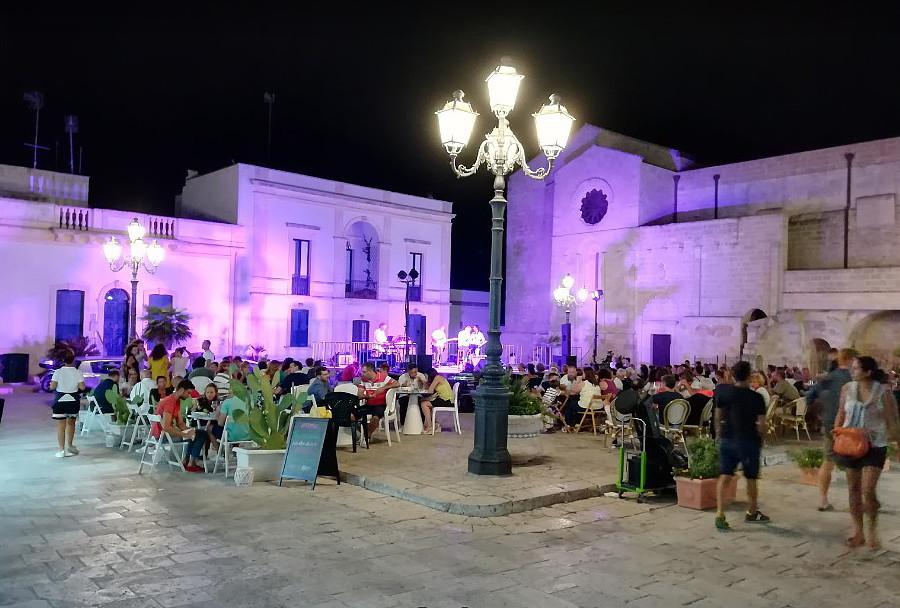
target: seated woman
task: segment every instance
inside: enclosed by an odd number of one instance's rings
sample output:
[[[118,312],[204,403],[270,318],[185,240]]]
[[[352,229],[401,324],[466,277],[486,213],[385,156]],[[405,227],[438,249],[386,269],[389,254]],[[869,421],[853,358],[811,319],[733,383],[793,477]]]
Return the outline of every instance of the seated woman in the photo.
[[[564,411],[566,424],[563,432],[571,432],[591,403],[594,399],[599,397],[601,393],[598,379],[593,369],[587,366],[584,370],[584,378],[581,384],[581,389],[577,404],[570,399]],[[608,384],[612,386],[611,375]]]
[[[184,466],[187,472],[201,472],[205,470],[197,464],[199,458],[207,439],[207,434],[204,430],[188,428],[182,415],[180,401],[187,396],[188,392],[194,388],[190,381],[184,380],[175,387],[173,393],[163,398],[156,406],[155,413],[163,418],[160,423],[154,422],[151,427],[151,434],[158,439],[164,431],[175,441],[184,440],[189,442],[185,451]]]
[[[198,397],[196,405],[191,406],[188,413],[190,414],[196,412],[210,413],[214,412],[219,405],[218,391],[215,384],[211,383],[204,389],[204,396]],[[214,440],[221,437],[221,428],[216,435],[215,429],[216,421],[210,421],[206,423],[202,421],[198,421],[197,426],[199,428],[203,427],[215,439],[211,439],[211,443],[213,450],[218,450],[218,443]]]
[[[217,411],[217,417],[216,424],[211,427],[210,431],[213,436],[218,440],[222,439],[224,430],[227,430],[227,438],[229,442],[250,441],[250,436],[249,427],[246,422],[240,423],[228,419],[229,415],[233,417],[235,411],[239,410],[247,412],[249,407],[241,400],[234,396],[232,396],[222,402]],[[215,450],[218,451],[218,441],[217,440]]]
[[[453,403],[454,397],[453,390],[446,378],[439,374],[436,370],[433,369],[428,372],[429,382],[428,392],[433,393],[431,397],[421,402],[421,407],[425,425],[424,433],[428,434],[431,433],[431,427],[432,407],[453,407]]]
[[[159,403],[164,398],[172,394],[172,388],[168,387],[168,376],[158,376],[156,379],[156,388],[152,389],[149,394],[150,404],[155,405]],[[191,390],[193,390],[193,384],[191,384]]]
[[[751,389],[760,394],[763,398],[765,406],[767,410],[771,400],[771,396],[766,387],[766,382],[764,377],[761,373],[757,372],[750,375],[749,385]]]

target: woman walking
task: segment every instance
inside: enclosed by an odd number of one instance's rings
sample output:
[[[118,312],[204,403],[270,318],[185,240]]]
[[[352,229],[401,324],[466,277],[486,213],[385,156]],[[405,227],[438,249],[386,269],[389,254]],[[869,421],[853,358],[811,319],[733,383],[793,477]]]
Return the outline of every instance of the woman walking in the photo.
[[[69,349],[63,357],[64,366],[54,371],[51,379],[50,390],[56,392],[56,397],[52,410],[52,418],[57,421],[58,452],[54,455],[58,458],[77,455],[79,451],[73,444],[77,417],[80,409],[80,393],[86,391],[83,375],[75,366],[75,353]]]
[[[887,456],[888,435],[897,438],[899,432],[897,405],[891,392],[886,389],[884,373],[880,370],[872,357],[863,356],[854,360],[851,369],[852,381],[846,384],[842,389],[835,427],[839,434],[841,428],[862,429],[868,441],[868,451],[860,457],[849,457],[840,453],[842,449],[839,441],[835,446],[835,461],[846,468],[849,493],[849,502],[854,534],[846,540],[849,547],[858,547],[868,542],[870,549],[877,549],[881,546],[877,531],[878,502],[876,495],[876,487]]]

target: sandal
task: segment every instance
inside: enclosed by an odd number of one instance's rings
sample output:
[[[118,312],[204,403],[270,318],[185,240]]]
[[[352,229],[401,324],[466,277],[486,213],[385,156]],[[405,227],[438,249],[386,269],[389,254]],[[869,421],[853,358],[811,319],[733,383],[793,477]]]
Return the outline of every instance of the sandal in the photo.
[[[835,510],[834,506],[829,503],[819,507],[816,509],[820,512],[828,512],[833,511]]]
[[[731,528],[727,521],[725,516],[715,517],[715,526],[717,530],[723,531],[727,531],[731,530]]]
[[[769,517],[763,514],[761,511],[757,510],[757,511],[753,513],[747,512],[745,516],[745,521],[749,523],[767,523],[771,521]]]

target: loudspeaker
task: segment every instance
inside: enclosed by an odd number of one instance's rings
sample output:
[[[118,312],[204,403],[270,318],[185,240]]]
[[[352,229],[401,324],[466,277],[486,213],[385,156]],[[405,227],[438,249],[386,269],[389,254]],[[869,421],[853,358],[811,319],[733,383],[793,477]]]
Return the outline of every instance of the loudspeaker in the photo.
[[[423,355],[430,352],[428,345],[428,337],[426,329],[426,316],[418,314],[409,314],[408,338],[416,344],[416,354]]]
[[[369,342],[369,320],[352,320],[352,342]]]
[[[571,355],[571,323],[565,323],[561,325],[561,348],[563,356],[568,357]]]
[[[573,355],[572,356],[568,356],[566,359],[566,365],[571,366],[578,366],[577,357]]]
[[[432,369],[433,361],[432,355],[408,355],[408,364],[415,364],[420,372],[425,373],[429,372]]]

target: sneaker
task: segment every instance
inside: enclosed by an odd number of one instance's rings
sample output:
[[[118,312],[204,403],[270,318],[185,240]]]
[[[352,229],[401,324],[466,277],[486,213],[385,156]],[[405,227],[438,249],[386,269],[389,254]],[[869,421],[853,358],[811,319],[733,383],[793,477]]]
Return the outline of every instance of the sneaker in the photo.
[[[63,458],[67,456],[67,454],[65,450],[61,450],[57,452],[56,451],[55,456],[57,458]]]
[[[731,529],[729,524],[724,516],[720,517],[715,517],[715,526],[717,530],[723,531],[727,531]]]
[[[80,453],[78,449],[74,446],[69,446],[66,450],[69,455],[77,455]]]
[[[745,521],[752,523],[767,523],[771,521],[769,517],[765,515],[758,510],[754,513],[747,512],[745,516]]]

